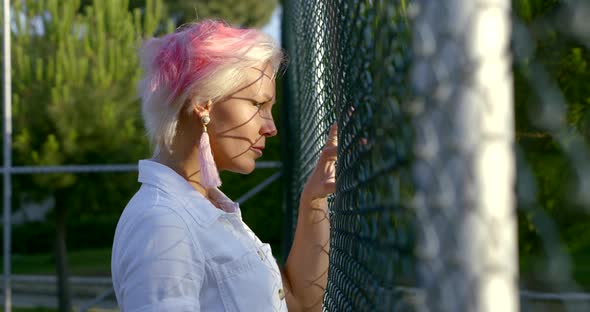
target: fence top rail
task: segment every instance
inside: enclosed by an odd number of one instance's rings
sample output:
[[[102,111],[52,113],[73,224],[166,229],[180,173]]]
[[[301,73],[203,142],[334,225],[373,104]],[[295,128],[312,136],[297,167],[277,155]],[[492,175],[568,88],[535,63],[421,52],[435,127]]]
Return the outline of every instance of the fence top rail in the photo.
[[[590,293],[574,292],[562,292],[554,293],[540,292],[525,290],[520,290],[520,298],[531,299],[543,300],[552,301],[590,301]]]
[[[521,289],[519,292],[520,297],[523,299],[530,299],[546,301],[561,301],[565,302],[572,301],[590,301],[590,293],[580,292],[548,292],[534,291],[525,289]],[[399,286],[394,288],[396,291],[404,293],[411,295],[421,296],[423,293],[423,289],[414,287]]]
[[[3,174],[9,173],[12,174],[38,174],[61,173],[80,173],[103,172],[130,172],[138,170],[138,164],[97,164],[95,165],[74,165],[52,166],[14,166],[7,168],[1,168],[0,171]],[[282,163],[279,161],[260,161],[256,162],[256,169],[278,169],[282,167]]]
[[[554,301],[590,301],[590,293],[576,292],[543,292],[520,289],[520,298]],[[11,275],[11,280],[17,282],[46,283],[55,283],[57,277],[50,275]],[[73,276],[69,279],[72,284],[111,285],[112,283],[111,277],[97,277],[77,276]],[[419,295],[422,291],[421,289],[413,287],[405,287],[402,286],[394,288],[398,291],[414,295]]]

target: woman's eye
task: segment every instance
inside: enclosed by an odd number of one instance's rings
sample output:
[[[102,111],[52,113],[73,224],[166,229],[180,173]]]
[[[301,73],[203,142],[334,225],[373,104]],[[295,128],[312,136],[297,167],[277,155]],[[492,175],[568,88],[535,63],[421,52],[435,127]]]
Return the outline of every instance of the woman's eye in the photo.
[[[254,107],[255,106],[259,109],[261,109],[263,105],[262,103],[254,103]]]

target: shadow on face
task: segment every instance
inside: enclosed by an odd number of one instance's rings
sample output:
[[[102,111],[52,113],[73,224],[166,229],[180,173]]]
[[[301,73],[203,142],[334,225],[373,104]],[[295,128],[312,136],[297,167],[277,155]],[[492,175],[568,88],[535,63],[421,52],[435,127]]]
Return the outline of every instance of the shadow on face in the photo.
[[[272,110],[275,100],[275,81],[273,75],[272,67],[268,63],[263,66],[247,69],[247,83],[238,89],[214,104],[210,110],[211,121],[209,129],[212,150],[218,169],[245,174],[252,172],[255,167],[255,160],[262,156],[267,138],[276,135],[277,131],[272,115]]]

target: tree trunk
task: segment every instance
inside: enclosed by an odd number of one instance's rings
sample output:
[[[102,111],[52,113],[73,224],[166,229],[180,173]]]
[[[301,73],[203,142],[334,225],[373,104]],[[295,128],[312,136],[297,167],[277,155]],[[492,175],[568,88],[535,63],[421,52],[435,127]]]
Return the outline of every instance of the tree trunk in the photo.
[[[57,276],[58,304],[60,312],[71,312],[70,292],[69,281],[69,269],[67,256],[66,237],[66,223],[67,219],[65,206],[61,204],[62,198],[62,194],[56,194],[55,209],[56,234],[55,249],[55,260]]]

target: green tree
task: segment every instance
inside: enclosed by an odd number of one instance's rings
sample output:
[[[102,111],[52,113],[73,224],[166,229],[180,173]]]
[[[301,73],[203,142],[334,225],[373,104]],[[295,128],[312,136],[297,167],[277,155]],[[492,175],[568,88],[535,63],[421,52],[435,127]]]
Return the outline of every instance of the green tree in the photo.
[[[206,18],[220,18],[234,25],[238,25],[248,27],[260,27],[265,25],[269,20],[277,4],[278,0],[164,0],[165,10],[175,21],[176,25],[179,26],[185,23]],[[145,0],[129,0],[129,9],[145,8]],[[93,0],[81,0],[82,5],[80,10],[83,11],[83,7],[91,4]]]
[[[114,163],[134,161],[147,154],[148,146],[143,135],[135,87],[141,73],[136,48],[146,35],[152,35],[161,21],[162,4],[160,0],[147,0],[144,9],[130,11],[126,0],[98,0],[81,10],[80,0],[14,1],[13,57],[14,165],[58,165],[92,163]],[[58,275],[59,303],[60,311],[71,311],[68,281],[68,266],[66,250],[66,224],[68,215],[76,217],[86,213],[95,205],[100,205],[120,196],[116,189],[127,187],[120,181],[95,176],[93,185],[73,174],[47,174],[24,177],[15,187],[16,193],[26,193],[41,197],[53,197],[55,201],[54,217],[56,230],[55,247],[56,270]],[[87,194],[102,194],[98,204],[87,201]]]
[[[265,25],[269,20],[277,4],[277,0],[166,0],[165,3],[168,8],[169,14],[174,17],[178,25],[197,20],[208,18],[220,18],[234,25],[238,25],[246,27],[260,27]]]
[[[514,68],[515,86],[515,113],[517,138],[524,159],[520,166],[529,168],[536,185],[534,190],[524,187],[518,192],[527,197],[534,195],[533,203],[530,199],[519,202],[519,225],[520,253],[523,257],[540,254],[547,247],[540,234],[546,226],[538,221],[541,215],[548,216],[558,232],[563,247],[569,248],[575,260],[579,248],[590,248],[590,238],[584,230],[590,222],[587,211],[589,205],[577,197],[579,169],[570,151],[574,144],[576,149],[590,151],[590,73],[588,66],[590,59],[590,51],[580,38],[573,35],[564,20],[573,2],[558,0],[513,0],[516,22],[523,27],[514,27],[518,31],[526,31],[526,36],[515,35],[514,54],[517,61]],[[548,129],[547,124],[542,118],[543,107],[555,108],[553,129]],[[524,175],[519,175],[520,187],[529,184]],[[561,97],[564,101],[562,106],[557,99]],[[554,133],[560,133],[559,139]]]

